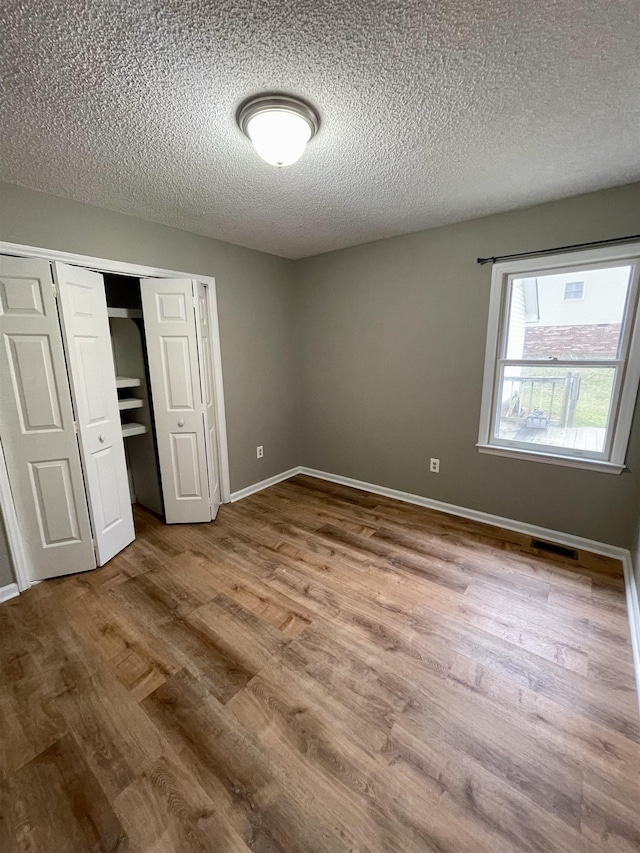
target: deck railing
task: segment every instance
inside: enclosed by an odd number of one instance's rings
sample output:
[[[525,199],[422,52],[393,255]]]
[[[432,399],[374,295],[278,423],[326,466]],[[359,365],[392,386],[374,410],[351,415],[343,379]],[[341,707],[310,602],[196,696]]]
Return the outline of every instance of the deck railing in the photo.
[[[548,426],[571,427],[575,425],[576,408],[579,397],[581,376],[569,371],[565,377],[527,376],[505,376],[503,389],[507,392],[511,383],[511,391],[508,397],[503,397],[501,417],[505,419],[521,422],[533,428],[543,429]]]

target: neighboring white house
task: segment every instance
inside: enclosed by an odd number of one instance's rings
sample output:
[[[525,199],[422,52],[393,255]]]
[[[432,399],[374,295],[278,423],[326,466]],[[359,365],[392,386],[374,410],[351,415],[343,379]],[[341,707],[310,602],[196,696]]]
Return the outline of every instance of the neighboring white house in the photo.
[[[512,286],[506,358],[511,359],[534,358],[583,358],[589,355],[614,357],[628,289],[629,267],[562,273],[535,278],[515,279]],[[520,375],[519,369],[511,367],[507,375],[514,376]]]
[[[628,266],[613,269],[591,270],[580,273],[572,272],[545,276],[540,279],[521,279],[526,299],[526,325],[556,326],[620,324],[627,292],[629,273]]]
[[[603,355],[616,348],[627,293],[629,272],[628,267],[564,273],[536,278],[514,280],[510,317],[508,358],[532,357],[583,357],[590,354]]]

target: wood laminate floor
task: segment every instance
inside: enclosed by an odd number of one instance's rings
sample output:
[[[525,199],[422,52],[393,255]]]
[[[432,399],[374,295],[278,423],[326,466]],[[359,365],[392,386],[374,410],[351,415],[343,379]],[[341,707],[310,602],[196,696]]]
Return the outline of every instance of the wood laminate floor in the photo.
[[[581,553],[579,563],[532,552],[521,536],[300,476],[221,510],[216,524],[165,526],[147,512],[136,512],[138,539],[120,555],[97,571],[41,584],[0,608],[0,848],[3,853],[91,853],[95,851],[280,853],[536,851],[636,853],[640,850],[640,730],[621,566],[607,559]]]

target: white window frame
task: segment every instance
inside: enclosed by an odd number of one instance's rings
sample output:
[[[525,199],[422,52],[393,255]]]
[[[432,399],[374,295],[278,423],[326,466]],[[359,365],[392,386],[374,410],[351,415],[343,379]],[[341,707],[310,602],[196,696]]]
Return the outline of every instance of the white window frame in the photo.
[[[586,282],[579,280],[574,281],[565,282],[563,290],[563,301],[575,302],[582,301],[585,296]],[[579,296],[567,296],[567,286],[576,284],[582,284],[582,289]]]
[[[500,262],[493,266],[479,433],[477,448],[483,453],[618,474],[624,470],[634,408],[640,380],[640,322],[638,304],[640,269],[640,242],[630,244],[597,248],[576,252]],[[499,386],[508,322],[510,283],[512,279],[534,277],[538,274],[577,273],[589,269],[624,265],[635,264],[626,303],[618,359],[606,359],[607,364],[617,368],[612,397],[612,405],[604,450],[600,453],[585,451],[549,447],[533,450],[531,444],[495,438],[495,425],[498,414]],[[558,359],[548,362],[556,367],[602,366],[604,360],[584,361]],[[532,360],[523,360],[530,367]]]

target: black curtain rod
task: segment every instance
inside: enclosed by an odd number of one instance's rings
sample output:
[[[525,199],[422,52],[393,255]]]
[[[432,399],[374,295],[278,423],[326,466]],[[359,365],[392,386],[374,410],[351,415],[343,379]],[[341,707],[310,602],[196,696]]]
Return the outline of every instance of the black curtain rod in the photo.
[[[599,246],[600,245],[620,243],[636,240],[640,240],[640,234],[629,236],[569,245],[548,249],[483,258],[477,258],[477,263],[481,265],[500,261],[544,255],[569,250]]]

